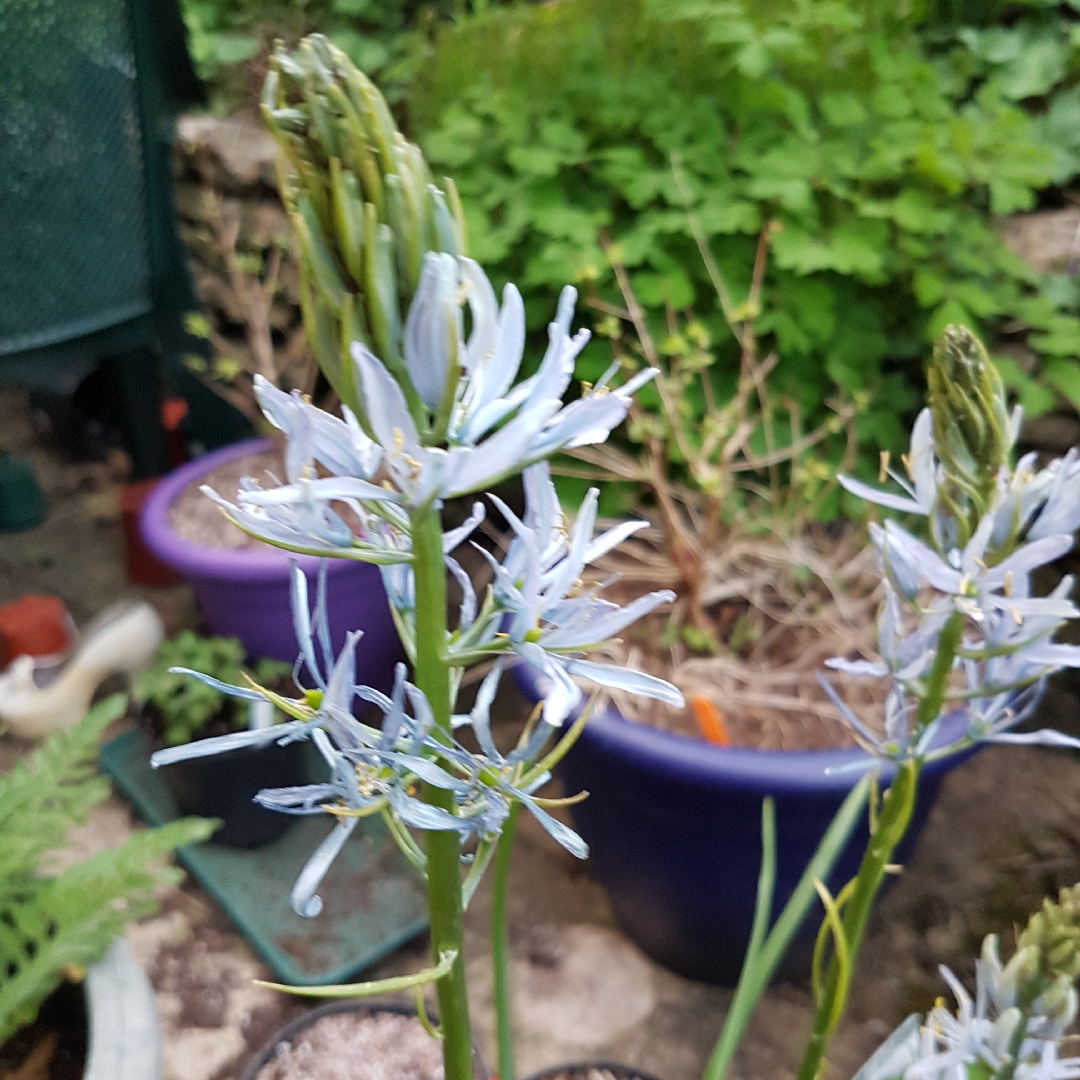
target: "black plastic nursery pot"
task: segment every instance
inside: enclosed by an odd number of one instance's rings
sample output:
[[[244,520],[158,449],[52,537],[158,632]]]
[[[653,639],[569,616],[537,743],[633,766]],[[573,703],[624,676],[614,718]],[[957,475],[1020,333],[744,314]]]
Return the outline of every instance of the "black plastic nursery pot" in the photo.
[[[313,1009],[295,1018],[284,1026],[262,1046],[243,1072],[240,1080],[256,1080],[263,1069],[276,1054],[279,1045],[290,1043],[315,1023],[324,1017],[342,1013],[355,1012],[371,1015],[382,1013],[414,1017],[416,1013],[415,1006],[391,999],[369,998],[365,999],[338,1000]],[[489,1080],[490,1075],[474,1042],[473,1050],[474,1072],[476,1080]],[[437,1023],[437,1017],[431,1016],[432,1023]]]
[[[218,755],[178,762],[160,767],[160,771],[181,815],[191,815],[222,819],[223,825],[211,838],[212,843],[239,848],[254,848],[270,843],[284,834],[295,820],[292,816],[266,809],[252,801],[261,789],[296,785],[305,782],[308,758],[304,742],[295,742],[282,746],[275,744],[257,748],[241,748]]]
[[[524,1080],[658,1080],[655,1076],[640,1069],[617,1063],[605,1061],[587,1062],[575,1062],[553,1067],[532,1074]]]
[[[780,751],[722,747],[629,721],[612,708],[594,711],[579,740],[556,771],[568,795],[588,790],[589,797],[572,807],[573,825],[589,846],[589,871],[608,893],[619,927],[653,959],[684,976],[729,987],[736,983],[751,933],[761,859],[761,807],[767,795],[776,801],[777,859],[773,920],[780,914],[845,797],[866,770],[851,769],[867,756],[860,750]],[[918,798],[907,835],[893,858],[902,865],[910,858],[946,774],[969,757],[973,750],[923,767]],[[808,977],[814,939],[824,911],[815,904],[789,949],[776,977],[802,982]],[[856,872],[869,835],[865,816],[838,858],[828,884],[834,895]],[[513,668],[516,684],[531,702],[543,696],[531,668]],[[963,719],[958,715],[945,718],[939,738],[943,744],[961,734]],[[887,787],[891,774],[882,771],[881,784]]]
[[[117,939],[103,958],[89,968],[81,984],[63,983],[42,1003],[36,1023],[14,1033],[0,1050],[0,1061],[10,1075],[38,1075],[39,1070],[26,1070],[26,1064],[48,1036],[53,1037],[53,1055],[43,1075],[86,1080],[161,1080],[161,1048],[156,1003],[152,989],[123,939]]]

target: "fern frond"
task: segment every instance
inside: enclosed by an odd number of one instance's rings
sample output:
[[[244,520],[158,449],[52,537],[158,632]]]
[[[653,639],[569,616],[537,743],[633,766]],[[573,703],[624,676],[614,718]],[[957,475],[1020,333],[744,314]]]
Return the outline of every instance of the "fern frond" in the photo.
[[[107,796],[110,790],[108,780],[97,776],[98,739],[107,726],[122,715],[126,707],[126,697],[114,695],[97,704],[77,725],[48,739],[28,760],[16,764],[10,772],[0,778],[0,835],[4,838],[0,848],[0,894],[6,881],[35,875],[41,855],[62,846],[69,827],[84,822],[90,809]]]
[[[178,846],[206,839],[217,825],[216,821],[188,817],[160,828],[135,832],[120,848],[99,852],[52,879],[36,882],[19,897],[0,898],[0,1044],[14,1031],[35,1018],[40,1004],[73,966],[82,969],[100,959],[128,922],[149,915],[157,908],[156,888],[180,881],[182,871],[161,861]]]
[[[118,849],[101,851],[50,879],[38,876],[43,855],[62,846],[70,826],[85,821],[90,809],[109,794],[109,782],[97,774],[98,743],[103,730],[125,712],[126,699],[118,694],[99,703],[73,728],[53,735],[29,758],[0,779],[0,1042],[35,1017],[42,1001],[61,981],[66,971],[84,968],[100,959],[128,921],[144,917],[156,909],[155,889],[178,881],[183,873],[163,860],[176,847],[208,838],[218,823],[190,817],[158,829],[136,831]]]

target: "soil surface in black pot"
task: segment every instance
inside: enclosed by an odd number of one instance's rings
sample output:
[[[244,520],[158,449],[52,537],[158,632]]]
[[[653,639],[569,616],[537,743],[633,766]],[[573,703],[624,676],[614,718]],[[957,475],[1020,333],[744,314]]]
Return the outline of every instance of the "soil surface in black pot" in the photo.
[[[655,1080],[650,1074],[644,1073],[631,1067],[606,1062],[594,1063],[579,1063],[552,1068],[532,1075],[528,1080]]]
[[[415,1017],[390,1013],[341,1012],[323,1017],[287,1041],[279,1042],[273,1058],[258,1073],[256,1080],[441,1080],[443,1072],[441,1043],[430,1037]]]
[[[82,986],[65,982],[42,1004],[36,1021],[13,1034],[0,1048],[0,1079],[5,1080],[81,1080],[84,1074],[88,1037],[84,991]]]

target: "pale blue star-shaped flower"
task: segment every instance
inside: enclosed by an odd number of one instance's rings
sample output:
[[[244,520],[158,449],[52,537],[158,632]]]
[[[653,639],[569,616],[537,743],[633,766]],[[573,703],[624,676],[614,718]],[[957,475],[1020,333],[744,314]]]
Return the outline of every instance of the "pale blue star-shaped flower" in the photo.
[[[544,707],[544,720],[558,727],[580,702],[583,695],[574,678],[664,701],[675,707],[683,706],[682,694],[668,682],[633,670],[583,659],[579,656],[617,634],[649,612],[676,598],[669,589],[643,595],[623,607],[598,597],[598,588],[582,585],[583,569],[648,523],[637,521],[625,522],[594,537],[598,489],[589,490],[571,527],[564,515],[546,464],[538,464],[525,471],[526,513],[523,521],[499,499],[492,497],[514,532],[514,540],[501,564],[485,553],[494,573],[492,592],[500,610],[508,614],[501,628],[509,647],[518,657],[538,670],[548,684]]]

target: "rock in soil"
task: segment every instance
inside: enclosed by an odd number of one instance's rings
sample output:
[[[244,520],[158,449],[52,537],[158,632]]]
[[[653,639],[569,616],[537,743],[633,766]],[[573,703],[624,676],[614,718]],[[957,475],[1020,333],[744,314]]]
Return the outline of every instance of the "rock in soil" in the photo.
[[[257,1080],[441,1080],[443,1073],[441,1044],[429,1036],[416,1018],[388,1013],[364,1014],[357,1012],[324,1016],[296,1037],[293,1043],[280,1043],[272,1060],[259,1072]]]

